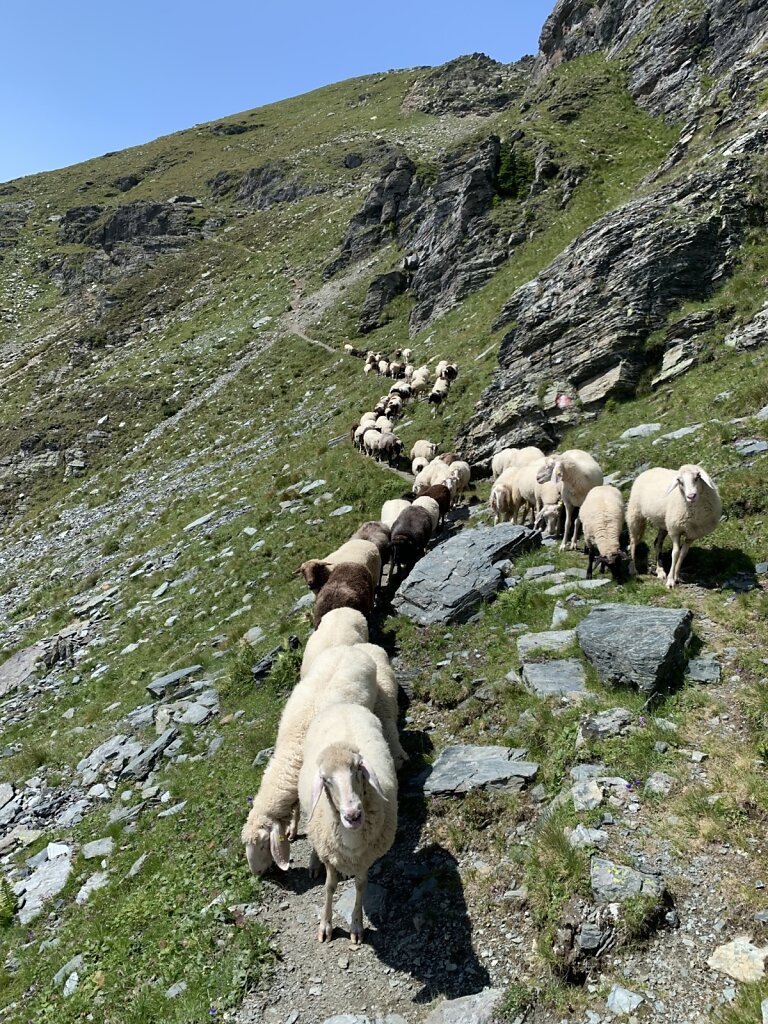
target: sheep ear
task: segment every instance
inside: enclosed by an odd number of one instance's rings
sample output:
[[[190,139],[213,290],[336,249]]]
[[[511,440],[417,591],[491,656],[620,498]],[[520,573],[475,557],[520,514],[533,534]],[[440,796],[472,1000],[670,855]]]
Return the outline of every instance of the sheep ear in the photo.
[[[286,871],[289,869],[290,848],[288,840],[281,823],[274,823],[271,828],[270,835],[270,851],[275,862],[280,869]]]
[[[315,776],[313,783],[311,795],[311,806],[307,819],[308,823],[312,818],[316,808],[324,789],[325,780],[320,772],[318,771]]]
[[[675,478],[666,490],[665,492],[665,496],[670,494],[679,486],[681,482],[679,477],[675,477]]]
[[[387,797],[385,796],[378,779],[374,770],[366,764],[364,759],[361,757],[360,764],[360,769],[364,777],[383,800],[387,803]]]
[[[702,469],[699,470],[699,475],[704,482],[712,489],[714,490],[715,488],[714,482],[706,471]]]

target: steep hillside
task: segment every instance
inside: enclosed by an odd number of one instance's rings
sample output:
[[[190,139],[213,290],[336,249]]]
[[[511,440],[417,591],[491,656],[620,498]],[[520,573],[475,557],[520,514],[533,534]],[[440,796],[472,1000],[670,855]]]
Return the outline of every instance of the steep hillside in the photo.
[[[343,1012],[421,1024],[439,1001],[495,988],[499,1020],[546,1023],[603,1019],[613,983],[643,990],[647,1020],[753,1022],[768,991],[765,980],[737,987],[706,963],[715,946],[763,926],[768,791],[765,778],[766,561],[768,554],[767,392],[768,9],[756,0],[560,0],[543,30],[539,54],[507,67],[476,53],[440,66],[363,77],[62,170],[0,185],[0,641],[7,661],[0,670],[0,1006],[9,1022],[319,1021]],[[550,548],[516,558],[508,590],[467,624],[420,628],[384,606],[374,623],[409,697],[403,739],[413,761],[403,777],[399,839],[377,872],[378,924],[363,950],[314,946],[317,889],[306,881],[306,842],[296,844],[297,871],[257,883],[248,875],[238,837],[309,629],[299,563],[332,548],[411,480],[351,450],[348,428],[387,388],[343,344],[389,352],[410,343],[417,362],[456,359],[460,371],[441,416],[414,402],[397,428],[406,445],[427,436],[470,457],[483,503],[489,455],[507,443],[587,447],[624,488],[645,465],[702,462],[720,484],[725,520],[692,550],[679,591],[648,578],[603,589],[610,603],[693,610],[692,654],[711,655],[722,670],[649,704],[643,694],[606,690],[568,633],[557,639],[586,674],[586,706],[533,695],[516,674],[551,654],[517,647],[520,631],[577,626],[592,610],[589,598],[545,592],[583,574],[583,556]],[[539,764],[536,788],[425,798],[418,780],[447,744],[505,744]],[[664,876],[665,898],[631,899],[618,916],[590,902],[590,856],[565,840],[577,824],[608,828],[612,861]],[[11,891],[44,867],[52,899],[33,917]],[[626,727],[576,745],[585,714],[614,713],[621,703]],[[591,810],[575,811],[566,794],[599,764],[604,792]],[[486,520],[475,498],[440,539]]]

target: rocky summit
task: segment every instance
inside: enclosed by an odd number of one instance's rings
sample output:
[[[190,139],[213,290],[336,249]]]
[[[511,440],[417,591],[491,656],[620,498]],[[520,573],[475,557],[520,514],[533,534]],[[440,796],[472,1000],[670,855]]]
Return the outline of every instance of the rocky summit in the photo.
[[[508,66],[477,52],[440,65],[363,76],[60,170],[0,184],[0,1017],[9,1024],[224,1021],[246,1024],[425,1024],[429,1022],[742,1024],[766,1018],[768,625],[768,162],[768,6],[761,0],[558,0],[543,27],[538,52]],[[408,757],[399,774],[393,845],[368,870],[362,944],[347,942],[357,922],[355,881],[338,884],[328,942],[316,940],[325,900],[302,817],[287,868],[251,876],[240,834],[275,748],[281,712],[300,676],[313,621],[327,608],[302,577],[356,533],[413,498],[415,442],[435,444],[453,480],[396,525],[395,553],[337,599],[364,607],[383,685],[398,684],[398,739]],[[604,517],[592,579],[583,551],[533,527],[526,504],[508,521],[489,478],[495,453],[534,444],[546,455],[586,450],[625,501],[645,469],[680,469],[717,485],[722,509],[704,533],[696,528],[704,490],[685,505],[685,524],[633,513],[634,563],[614,580],[608,544],[627,546],[626,529]],[[352,445],[362,417],[387,408],[382,434]],[[672,542],[684,553],[678,580],[667,580]],[[515,34],[514,10],[498,36]]]

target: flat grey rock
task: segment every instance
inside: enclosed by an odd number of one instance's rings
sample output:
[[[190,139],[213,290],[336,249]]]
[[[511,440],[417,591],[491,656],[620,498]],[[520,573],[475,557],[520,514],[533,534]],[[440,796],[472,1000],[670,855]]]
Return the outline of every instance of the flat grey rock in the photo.
[[[140,781],[147,777],[162,753],[177,736],[178,731],[174,726],[164,732],[155,742],[142,753],[129,762],[123,770],[121,776],[127,778],[132,778]]]
[[[354,511],[353,506],[349,505],[342,505],[329,513],[329,517],[337,517],[348,514],[350,512]]]
[[[688,662],[686,673],[689,678],[694,681],[704,683],[716,683],[720,681],[721,675],[721,668],[719,664],[713,660],[707,659],[693,659]]]
[[[639,605],[608,605],[596,606],[576,628],[577,637],[584,653],[596,669],[602,681],[608,685],[627,685],[646,693],[673,688],[681,683],[685,666],[685,646],[691,632],[692,612],[687,609],[665,609]]]
[[[13,888],[17,897],[23,898],[23,904],[19,910],[18,915],[20,924],[27,924],[41,913],[44,904],[58,894],[66,885],[72,870],[71,858],[68,854],[45,862],[29,876],[16,883]]]
[[[644,438],[652,435],[661,429],[661,423],[647,423],[626,429],[620,436],[621,439],[628,440],[639,438]]]
[[[0,808],[5,807],[13,798],[15,794],[14,786],[10,783],[4,782],[0,784]]]
[[[188,986],[186,982],[182,980],[175,983],[166,990],[165,995],[166,999],[174,999],[185,992]]]
[[[503,572],[493,565],[540,544],[540,533],[506,522],[495,527],[478,527],[466,529],[435,548],[418,562],[393,599],[393,606],[397,612],[420,625],[468,621],[482,601],[490,599],[503,585]]]
[[[111,837],[106,837],[85,844],[82,848],[82,852],[83,856],[86,860],[98,858],[102,858],[110,856],[114,848],[114,839]]]
[[[205,722],[212,714],[212,708],[199,701],[189,705],[185,712],[176,720],[179,724],[196,726]]]
[[[697,423],[689,426],[685,426],[666,434],[661,435],[653,440],[652,445],[655,446],[667,441],[680,439],[697,432],[701,429],[703,423]]]
[[[635,895],[649,895],[661,897],[665,889],[663,881],[659,875],[647,872],[642,872],[627,866],[593,855],[590,865],[590,877],[591,887],[597,901],[601,903],[621,902]]]
[[[424,1024],[489,1024],[493,1019],[494,1013],[503,995],[502,990],[488,988],[479,993],[445,1001],[432,1011],[425,1020]]]
[[[383,919],[386,902],[386,889],[372,882],[368,882],[363,899],[363,907],[364,913],[370,922],[375,925]],[[349,881],[342,887],[335,904],[335,912],[350,926],[356,895],[354,881]]]
[[[673,777],[664,772],[659,771],[653,773],[647,778],[644,789],[648,793],[656,795],[665,796],[669,794],[673,788],[674,782]]]
[[[610,839],[608,833],[599,829],[590,828],[580,823],[575,828],[571,829],[567,836],[569,844],[572,848],[587,848],[591,846],[602,848],[607,845]]]
[[[43,644],[35,644],[25,649],[17,652],[0,665],[0,697],[7,695],[34,676],[36,670],[45,650]]]
[[[768,451],[768,441],[760,439],[741,439],[734,442],[732,446],[738,454],[744,457],[754,455],[759,455]]]
[[[576,579],[569,581],[556,584],[548,588],[544,592],[546,595],[557,596],[575,591],[586,591],[598,589],[611,583],[611,579],[604,576],[591,579]]]
[[[207,523],[213,518],[215,514],[214,511],[201,516],[183,527],[183,532],[189,532]]]
[[[53,981],[54,986],[58,987],[63,984],[66,979],[74,972],[79,970],[83,966],[84,958],[82,954],[78,954],[67,962],[54,976]]]
[[[626,708],[617,707],[586,716],[580,723],[576,743],[577,750],[589,740],[602,740],[625,733],[634,720],[634,714]]]
[[[523,666],[522,673],[525,684],[538,695],[544,697],[578,695],[586,693],[586,678],[584,669],[580,661],[573,659],[563,659],[539,663],[528,663]]]
[[[588,779],[574,783],[570,790],[574,808],[577,811],[584,811],[596,809],[602,804],[604,797],[603,788],[597,780],[593,778]]]
[[[528,581],[536,579],[543,576],[547,576],[555,573],[557,567],[553,564],[544,564],[531,567],[525,571],[523,578]]]
[[[336,1015],[326,1019],[321,1024],[407,1024],[407,1020],[398,1014],[387,1014],[381,1017],[371,1018],[365,1015],[357,1014],[345,1014]]]
[[[476,789],[487,788],[520,789],[524,782],[534,778],[538,769],[538,764],[517,759],[525,754],[524,750],[498,746],[456,745],[445,748],[438,757],[424,784],[424,792],[428,794],[460,794]]]
[[[535,650],[541,650],[549,652],[560,652],[572,644],[576,638],[575,630],[551,630],[535,633],[528,633],[518,638],[517,643],[518,655],[522,661]]]
[[[105,871],[97,872],[90,876],[79,890],[75,898],[76,905],[83,905],[88,902],[93,892],[105,887],[108,883],[108,873]]]
[[[755,414],[755,418],[761,421],[768,420],[768,405],[765,405]]]
[[[203,666],[199,665],[193,665],[155,678],[147,685],[147,689],[151,694],[157,698],[163,697],[168,689],[176,683],[190,676],[202,671]]]
[[[615,983],[610,990],[607,1000],[607,1006],[610,1011],[616,1015],[629,1016],[634,1010],[638,1008],[643,1001],[643,997]]]

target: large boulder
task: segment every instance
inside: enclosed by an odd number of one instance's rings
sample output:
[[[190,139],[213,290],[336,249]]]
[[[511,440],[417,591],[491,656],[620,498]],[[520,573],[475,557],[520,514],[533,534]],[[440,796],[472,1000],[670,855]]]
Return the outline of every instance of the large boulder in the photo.
[[[582,650],[595,667],[602,681],[609,685],[627,685],[646,693],[673,688],[682,682],[686,660],[686,644],[691,634],[692,612],[687,609],[667,609],[625,604],[607,604],[596,607],[575,629]]]
[[[467,621],[481,602],[492,597],[501,586],[504,578],[502,568],[498,563],[540,544],[540,534],[527,528],[511,524],[501,524],[495,527],[480,527],[465,530],[434,549],[418,562],[393,599],[393,605],[397,612],[420,625],[430,625]]]

